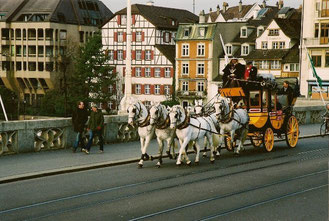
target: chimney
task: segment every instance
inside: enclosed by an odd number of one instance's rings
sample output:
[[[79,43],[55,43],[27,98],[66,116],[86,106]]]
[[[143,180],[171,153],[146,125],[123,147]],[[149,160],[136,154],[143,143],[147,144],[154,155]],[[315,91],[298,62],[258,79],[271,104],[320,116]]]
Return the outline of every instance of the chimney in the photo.
[[[278,5],[278,9],[279,9],[283,8],[284,2],[283,4],[283,0],[279,0]]]
[[[205,13],[204,10],[202,10],[199,15],[199,23],[201,24],[206,23]]]
[[[262,7],[265,8],[266,8],[266,0],[263,0]]]
[[[221,6],[217,5],[217,12],[216,10],[218,16],[220,13],[220,7]]]
[[[242,0],[240,0],[239,3],[239,12],[242,12]]]
[[[228,6],[229,6],[227,2],[223,2],[223,12],[225,13],[227,10]]]
[[[154,2],[151,0],[147,2],[146,5],[150,6],[154,6]]]

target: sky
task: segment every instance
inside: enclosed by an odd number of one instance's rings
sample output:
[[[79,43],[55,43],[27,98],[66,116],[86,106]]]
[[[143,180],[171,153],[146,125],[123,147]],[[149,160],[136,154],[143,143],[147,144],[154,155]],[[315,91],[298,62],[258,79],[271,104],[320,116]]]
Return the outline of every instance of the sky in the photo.
[[[228,2],[229,6],[235,6],[239,4],[239,0],[195,0],[195,12],[198,16],[201,10],[205,10],[206,13],[208,13],[211,7],[214,12],[218,4],[222,8],[223,1]],[[193,12],[193,0],[153,0],[155,6],[160,6],[174,8],[185,9]],[[121,9],[126,7],[127,0],[100,0],[105,3],[108,8],[114,13]],[[302,0],[284,0],[284,6],[287,6],[297,8],[302,4]],[[243,4],[252,4],[256,2],[260,4],[264,1],[262,0],[242,0]],[[150,0],[131,0],[131,4],[145,4]],[[267,4],[274,6],[278,0],[266,0]]]

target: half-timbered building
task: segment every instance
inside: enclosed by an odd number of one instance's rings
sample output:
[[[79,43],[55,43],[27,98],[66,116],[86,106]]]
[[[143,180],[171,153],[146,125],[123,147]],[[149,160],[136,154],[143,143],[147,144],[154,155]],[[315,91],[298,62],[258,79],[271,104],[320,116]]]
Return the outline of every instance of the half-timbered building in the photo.
[[[118,77],[117,84],[115,88],[117,92],[117,104],[110,104],[113,108],[118,107],[120,101],[123,96],[125,87],[132,87],[132,95],[146,104],[150,105],[151,101],[160,102],[166,100],[171,96],[173,89],[174,68],[175,58],[175,42],[174,40],[179,24],[189,22],[196,22],[199,18],[189,11],[171,8],[159,7],[149,4],[148,5],[134,4],[132,8],[132,85],[124,85],[126,57],[126,47],[127,35],[126,31],[127,17],[126,8],[119,11],[102,27],[102,31],[103,47],[109,57],[109,65],[115,66]]]

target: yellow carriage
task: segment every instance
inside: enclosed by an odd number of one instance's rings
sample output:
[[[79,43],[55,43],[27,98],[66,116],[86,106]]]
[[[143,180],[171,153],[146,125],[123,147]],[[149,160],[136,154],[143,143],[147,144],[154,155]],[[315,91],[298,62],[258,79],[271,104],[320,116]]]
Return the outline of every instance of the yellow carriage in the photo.
[[[292,107],[294,106],[299,90],[297,78],[283,78],[275,80],[275,83],[248,83],[248,86],[243,87],[227,88],[220,89],[221,96],[229,97],[236,102],[240,99],[242,101],[243,105],[237,108],[246,108],[250,118],[248,135],[250,138],[252,145],[256,147],[263,145],[267,152],[273,151],[275,135],[280,138],[284,136],[288,146],[292,148],[296,146],[298,142],[299,132],[299,128],[298,121],[292,112]],[[280,94],[278,93],[282,87],[284,81],[288,81],[293,90],[292,99],[286,94]],[[232,139],[228,136],[225,143],[227,149],[232,150],[229,140]]]

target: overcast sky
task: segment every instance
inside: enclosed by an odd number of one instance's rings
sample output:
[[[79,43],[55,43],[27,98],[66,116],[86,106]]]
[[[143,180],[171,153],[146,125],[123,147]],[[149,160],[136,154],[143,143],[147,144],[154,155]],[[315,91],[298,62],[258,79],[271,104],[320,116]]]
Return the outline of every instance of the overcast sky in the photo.
[[[230,6],[234,6],[238,5],[239,0],[195,0],[196,6],[196,14],[198,15],[201,10],[205,10],[206,14],[211,7],[214,11],[218,4],[221,8],[224,1],[228,2]],[[175,8],[185,9],[193,12],[193,0],[153,0],[156,6],[161,6]],[[102,0],[113,13],[121,9],[126,7],[127,0]],[[302,0],[284,0],[284,5],[291,7],[298,8],[301,3],[302,5]],[[252,4],[256,2],[260,4],[264,1],[262,0],[242,0],[243,4]],[[150,0],[131,0],[131,4],[145,4]],[[267,4],[274,6],[278,0],[266,0]]]

